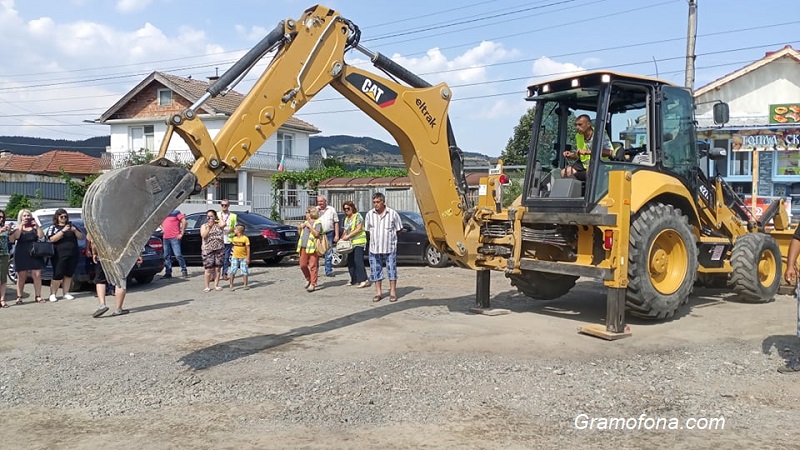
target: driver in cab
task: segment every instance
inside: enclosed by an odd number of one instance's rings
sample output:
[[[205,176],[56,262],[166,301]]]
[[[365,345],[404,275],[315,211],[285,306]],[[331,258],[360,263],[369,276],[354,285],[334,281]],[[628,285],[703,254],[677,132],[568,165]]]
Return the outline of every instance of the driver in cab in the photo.
[[[577,132],[575,137],[577,151],[567,151],[563,152],[563,156],[567,159],[568,163],[561,171],[562,178],[573,177],[581,181],[586,181],[587,170],[590,164],[592,144],[595,133],[589,115],[583,114],[576,118],[575,125]],[[602,145],[602,157],[610,157],[613,155],[613,147],[609,137],[603,132]]]

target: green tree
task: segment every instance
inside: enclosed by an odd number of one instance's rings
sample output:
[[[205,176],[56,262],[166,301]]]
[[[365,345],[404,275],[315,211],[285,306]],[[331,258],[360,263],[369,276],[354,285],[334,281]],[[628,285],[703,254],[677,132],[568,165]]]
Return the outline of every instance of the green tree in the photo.
[[[514,134],[509,140],[505,150],[501,153],[501,157],[506,165],[526,165],[531,143],[531,133],[535,109],[530,107],[520,119],[519,123],[514,129]],[[557,141],[558,125],[558,116],[553,109],[547,108],[543,122],[539,140],[539,146],[537,150],[537,161],[541,162],[544,167],[550,167],[556,156],[552,145]],[[575,117],[571,111],[567,119],[567,141],[573,143],[576,130],[574,125]]]
[[[502,152],[500,157],[503,161],[505,165],[525,165],[527,162],[527,156],[529,152],[531,137],[531,130],[535,108],[529,108],[521,118],[517,126],[515,126],[513,135],[509,140],[504,151]]]
[[[25,209],[33,211],[42,207],[43,203],[43,196],[41,190],[37,189],[34,198],[32,199],[25,194],[20,194],[16,193],[11,195],[5,209],[6,217],[10,220],[16,220],[19,211]]]
[[[141,148],[137,151],[129,150],[124,160],[123,166],[132,166],[136,165],[145,164],[151,161],[155,156],[149,149],[145,148]]]
[[[61,168],[60,171],[60,175],[67,185],[67,202],[70,207],[81,207],[83,202],[84,197],[88,188],[99,176],[99,174],[93,174],[86,177],[81,181],[76,181]]]

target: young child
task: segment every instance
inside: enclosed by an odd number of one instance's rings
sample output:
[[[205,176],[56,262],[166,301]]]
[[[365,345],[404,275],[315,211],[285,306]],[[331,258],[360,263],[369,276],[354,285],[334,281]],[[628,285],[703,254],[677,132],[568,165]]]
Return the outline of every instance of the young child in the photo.
[[[234,279],[237,268],[241,270],[243,281],[243,289],[248,291],[248,267],[250,263],[250,242],[248,237],[244,235],[245,227],[241,224],[237,224],[234,229],[234,236],[231,241],[233,247],[230,270],[229,271],[230,289],[234,291]]]

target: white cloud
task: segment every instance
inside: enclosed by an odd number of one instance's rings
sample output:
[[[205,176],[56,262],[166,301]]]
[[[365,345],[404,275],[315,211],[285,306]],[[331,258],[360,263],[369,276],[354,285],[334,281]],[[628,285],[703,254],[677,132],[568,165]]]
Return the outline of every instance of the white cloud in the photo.
[[[131,13],[140,11],[146,8],[153,0],[119,0],[116,5],[117,10],[122,13]]]
[[[254,42],[259,41],[267,35],[271,31],[264,27],[258,26],[252,26],[248,28],[242,25],[235,25],[234,28],[238,36],[248,41]]]
[[[540,82],[549,79],[558,78],[586,71],[584,68],[573,63],[569,63],[559,62],[551,59],[548,57],[544,56],[534,61],[532,68],[532,72],[534,76],[534,82]]]

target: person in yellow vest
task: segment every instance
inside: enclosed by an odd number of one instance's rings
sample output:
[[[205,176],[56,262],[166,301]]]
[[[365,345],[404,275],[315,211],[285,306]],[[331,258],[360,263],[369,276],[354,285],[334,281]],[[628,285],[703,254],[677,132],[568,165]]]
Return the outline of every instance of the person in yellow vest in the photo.
[[[574,177],[579,180],[586,181],[586,172],[589,167],[591,156],[592,145],[594,136],[594,129],[591,121],[588,115],[584,114],[577,117],[575,125],[577,131],[576,136],[576,152],[564,151],[564,156],[567,160],[572,162],[563,168],[561,172],[562,177]],[[602,145],[602,157],[610,157],[613,153],[613,147],[609,138],[603,132]]]
[[[230,239],[233,238],[235,226],[237,225],[237,215],[229,210],[230,206],[229,200],[222,200],[220,203],[221,211],[217,214],[224,233],[223,237],[224,245],[223,266],[221,270],[222,278],[224,280],[228,280],[228,274],[232,253],[233,246]]]
[[[306,220],[297,228],[300,235],[297,246],[297,252],[299,256],[299,262],[301,270],[307,282],[306,289],[309,292],[314,292],[318,279],[318,272],[319,256],[317,253],[315,239],[323,234],[322,227],[322,223],[319,217],[319,211],[316,206],[308,206],[306,213]]]
[[[363,288],[369,286],[367,275],[364,262],[364,253],[367,242],[367,238],[363,218],[352,201],[344,201],[342,208],[346,216],[344,222],[343,233],[339,240],[351,242],[353,249],[347,256],[347,264],[350,276],[350,282],[346,285],[355,285],[359,288]]]

